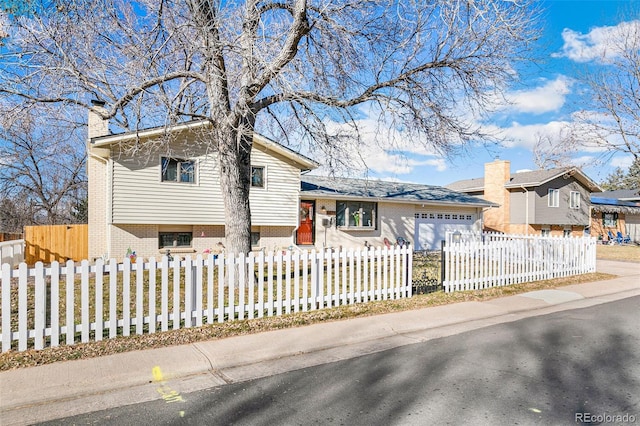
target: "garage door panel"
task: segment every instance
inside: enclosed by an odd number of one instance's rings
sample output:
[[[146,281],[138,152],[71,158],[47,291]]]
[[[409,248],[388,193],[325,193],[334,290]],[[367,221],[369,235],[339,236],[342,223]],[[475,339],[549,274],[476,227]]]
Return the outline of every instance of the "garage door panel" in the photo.
[[[416,233],[414,241],[416,241],[416,250],[435,250],[439,249],[441,245],[441,241],[445,239],[447,233],[456,231],[465,232],[472,232],[474,229],[474,223],[451,223],[435,220],[416,219]]]

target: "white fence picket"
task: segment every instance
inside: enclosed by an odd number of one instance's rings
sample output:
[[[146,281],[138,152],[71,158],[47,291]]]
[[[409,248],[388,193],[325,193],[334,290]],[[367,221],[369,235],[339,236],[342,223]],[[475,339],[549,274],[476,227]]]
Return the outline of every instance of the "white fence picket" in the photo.
[[[443,285],[446,292],[493,287],[594,272],[596,255],[595,246],[597,240],[587,237],[568,238],[562,237],[548,237],[496,234],[485,234],[482,239],[473,239],[445,244],[443,251],[444,278]]]
[[[203,325],[204,321],[211,323],[285,314],[369,301],[411,296],[411,251],[405,248],[371,248],[363,251],[336,251],[332,250],[285,252],[244,256],[198,256],[194,259],[171,260],[165,255],[159,263],[153,257],[146,263],[141,257],[132,262],[128,257],[120,264],[113,259],[106,263],[101,259],[92,265],[85,259],[78,267],[70,260],[63,266],[55,261],[47,268],[40,262],[31,270],[22,262],[16,270],[9,264],[2,264],[0,287],[2,313],[0,337],[2,351],[36,349],[59,345],[64,333],[66,345],[131,335],[132,330],[139,334]],[[11,299],[17,298],[17,310],[12,308]]]

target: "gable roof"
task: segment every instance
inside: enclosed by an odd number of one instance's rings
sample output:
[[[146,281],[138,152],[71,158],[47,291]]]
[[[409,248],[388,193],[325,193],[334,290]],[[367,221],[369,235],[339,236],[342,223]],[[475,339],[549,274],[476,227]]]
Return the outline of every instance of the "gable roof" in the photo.
[[[151,139],[161,137],[167,133],[176,133],[194,131],[209,127],[211,123],[207,120],[194,120],[188,122],[182,123],[169,127],[162,126],[117,134],[114,134],[92,138],[90,142],[96,148],[106,148],[115,144],[143,139]],[[267,153],[274,153],[283,156],[303,171],[313,170],[319,166],[317,162],[283,145],[255,132],[253,140],[255,146]]]
[[[584,185],[591,191],[601,191],[600,187],[579,169],[575,167],[563,167],[565,168],[545,169],[514,173],[510,175],[509,181],[505,182],[505,188],[536,187],[559,177],[573,177]],[[484,191],[484,178],[473,178],[475,179],[460,180],[447,185],[447,188],[458,191],[469,192]]]
[[[440,205],[462,205],[474,207],[497,207],[497,204],[443,187],[408,183],[360,179],[336,178],[317,176],[301,175],[301,196],[314,196],[319,198],[340,199],[355,199],[423,204]]]

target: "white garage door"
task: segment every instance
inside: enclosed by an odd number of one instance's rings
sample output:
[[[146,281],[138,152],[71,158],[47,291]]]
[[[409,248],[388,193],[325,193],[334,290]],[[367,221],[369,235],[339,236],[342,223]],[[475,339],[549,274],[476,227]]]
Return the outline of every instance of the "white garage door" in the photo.
[[[438,250],[441,246],[441,241],[445,239],[447,232],[464,231],[474,231],[474,224],[476,219],[475,214],[456,213],[444,212],[423,212],[415,214],[415,250]]]

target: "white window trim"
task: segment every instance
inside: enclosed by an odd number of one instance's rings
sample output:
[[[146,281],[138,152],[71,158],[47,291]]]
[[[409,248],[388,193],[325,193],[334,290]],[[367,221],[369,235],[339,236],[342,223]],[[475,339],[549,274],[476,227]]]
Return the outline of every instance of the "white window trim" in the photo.
[[[559,207],[559,189],[557,189],[549,188],[548,193],[548,207],[557,208]]]
[[[159,160],[160,167],[159,170],[159,182],[163,184],[169,184],[167,185],[175,184],[183,186],[186,185],[198,185],[199,169],[200,165],[198,159],[186,157],[176,156],[176,157],[165,155],[160,155]],[[163,179],[163,174],[162,159],[167,158],[176,160],[189,161],[193,162],[194,166],[194,175],[193,182],[186,182],[166,180]]]
[[[249,167],[251,167],[250,188],[253,190],[267,190],[268,184],[268,169],[267,165],[257,164],[253,164]],[[263,186],[253,186],[252,180],[253,173],[253,169],[255,168],[262,168],[263,170]]]
[[[352,231],[355,230],[366,231],[377,230],[377,212],[379,204],[378,202],[372,202],[375,206],[372,212],[372,225],[363,225],[362,222],[363,222],[362,209],[360,209],[360,225],[350,225],[348,219],[353,212],[350,212],[348,205],[348,203],[357,201],[338,201],[336,204],[336,208],[338,207],[338,203],[343,202],[346,204],[344,217],[345,219],[345,224],[341,225],[337,224],[337,228],[341,230],[348,230]]]
[[[581,196],[579,191],[571,191],[570,194],[570,208],[573,209],[580,209],[581,200]],[[574,196],[576,197],[576,201],[577,201],[574,206]]]

